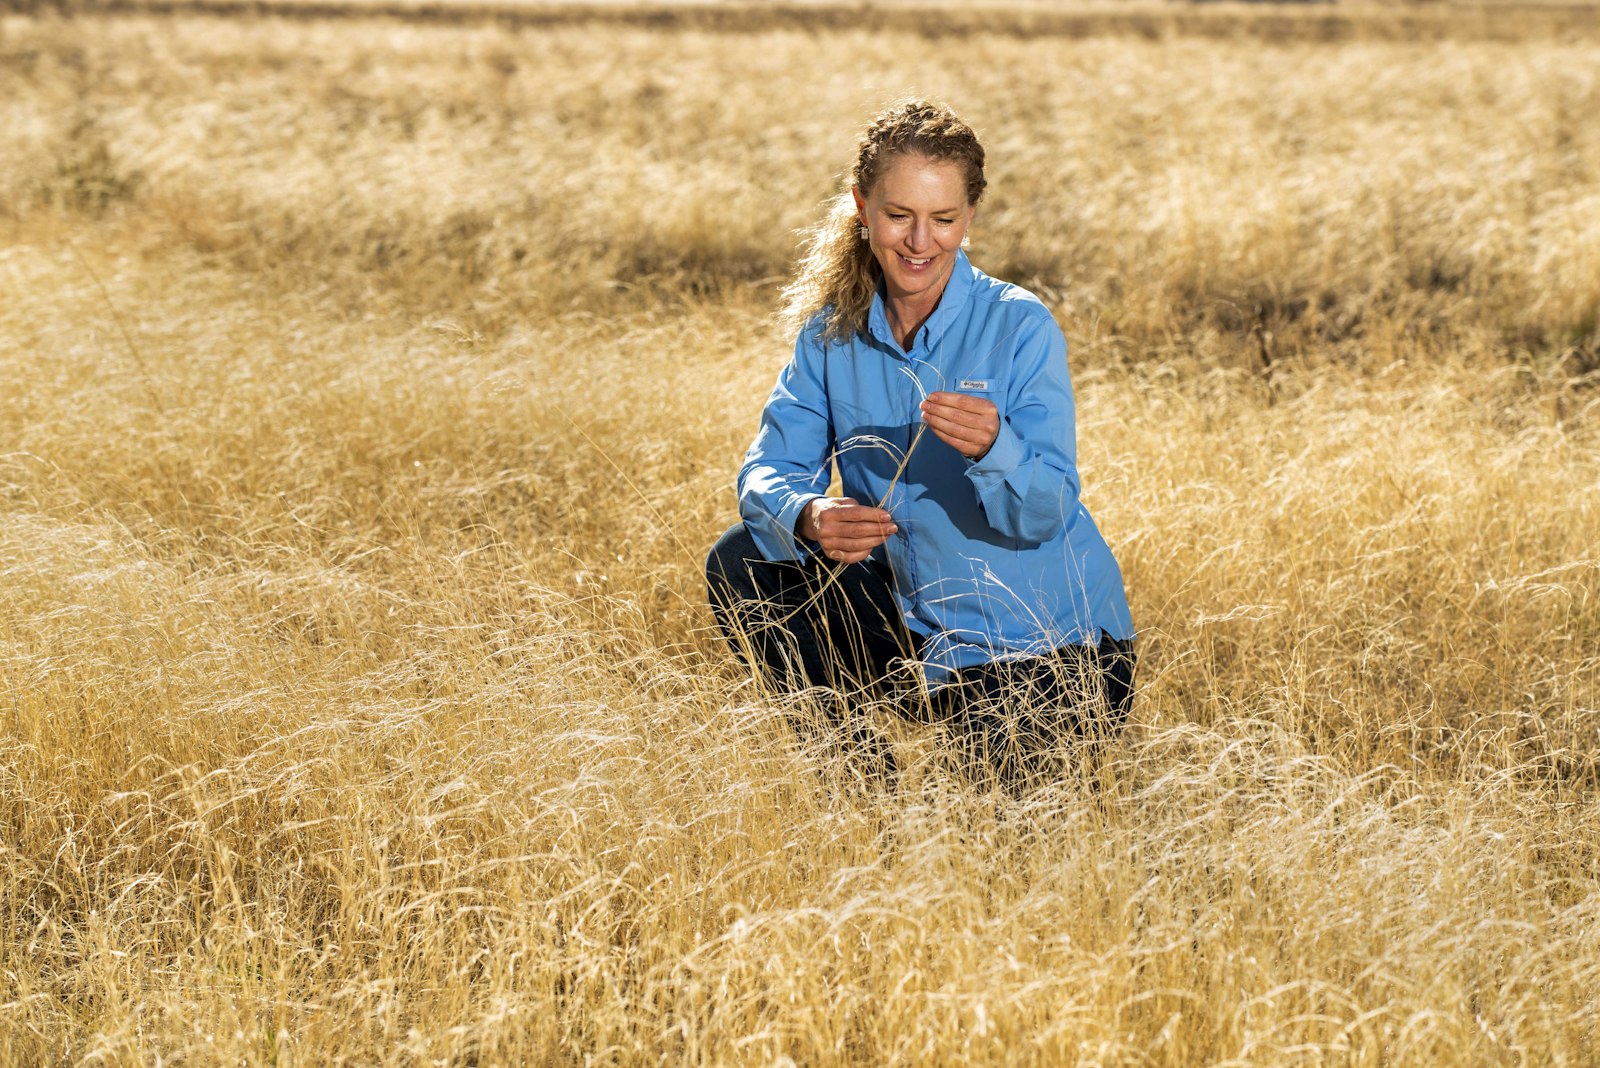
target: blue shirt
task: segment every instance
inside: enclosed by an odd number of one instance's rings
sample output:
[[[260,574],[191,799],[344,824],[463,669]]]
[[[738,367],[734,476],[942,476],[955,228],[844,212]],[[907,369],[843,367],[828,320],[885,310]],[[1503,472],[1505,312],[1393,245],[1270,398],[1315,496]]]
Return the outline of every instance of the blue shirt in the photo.
[[[794,525],[807,502],[825,493],[836,462],[845,496],[888,510],[899,530],[873,553],[893,566],[895,595],[909,629],[925,640],[922,656],[928,679],[939,683],[954,669],[1101,640],[1102,631],[1122,640],[1134,633],[1119,566],[1080,499],[1073,404],[1064,336],[1046,307],[1029,291],[985,276],[959,252],[939,305],[904,352],[889,327],[881,291],[870,308],[869,333],[844,342],[823,343],[821,314],[800,331],[793,358],[780,374],[739,475],[740,513],[767,560],[799,560],[816,548],[798,540]],[[922,423],[919,402],[938,389],[983,396],[997,405],[1001,419],[998,436],[982,459],[971,461],[928,430],[917,442],[898,479],[894,478]]]

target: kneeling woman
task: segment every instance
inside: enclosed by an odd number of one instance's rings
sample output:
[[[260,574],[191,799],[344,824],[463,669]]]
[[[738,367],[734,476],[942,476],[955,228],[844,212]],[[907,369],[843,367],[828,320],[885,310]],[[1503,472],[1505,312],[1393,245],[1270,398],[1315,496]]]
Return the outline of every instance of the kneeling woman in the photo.
[[[1073,404],[1064,337],[1049,311],[1030,292],[984,275],[961,251],[984,188],[984,152],[971,128],[941,105],[918,101],[894,106],[871,123],[860,142],[850,190],[815,234],[786,312],[799,329],[793,358],[780,374],[738,478],[741,521],[721,536],[706,562],[710,599],[719,625],[767,683],[787,691],[824,687],[857,744],[893,769],[889,751],[851,704],[850,694],[896,691],[902,712],[941,717],[1008,778],[1062,737],[1105,732],[1125,720],[1132,698],[1134,632],[1118,565],[1080,499]],[[844,495],[825,496],[836,462]],[[926,686],[904,687],[909,672]]]

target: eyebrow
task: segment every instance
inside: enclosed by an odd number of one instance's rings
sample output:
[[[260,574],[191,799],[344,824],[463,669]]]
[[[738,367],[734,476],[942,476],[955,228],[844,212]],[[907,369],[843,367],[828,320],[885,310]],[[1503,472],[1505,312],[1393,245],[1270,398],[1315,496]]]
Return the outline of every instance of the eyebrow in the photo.
[[[940,215],[948,214],[952,215],[959,214],[961,209],[957,207],[955,208],[937,209],[927,214]],[[883,206],[887,209],[894,209],[911,214],[912,209],[906,206],[892,202],[888,202]]]

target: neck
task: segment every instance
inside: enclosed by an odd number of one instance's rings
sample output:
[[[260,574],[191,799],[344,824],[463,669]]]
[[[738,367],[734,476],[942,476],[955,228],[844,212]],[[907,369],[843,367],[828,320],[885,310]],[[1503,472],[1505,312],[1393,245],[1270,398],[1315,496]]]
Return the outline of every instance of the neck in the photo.
[[[941,285],[935,290],[921,294],[898,296],[889,293],[885,300],[885,312],[890,327],[903,350],[909,351],[917,333],[930,317],[940,302],[945,286]]]

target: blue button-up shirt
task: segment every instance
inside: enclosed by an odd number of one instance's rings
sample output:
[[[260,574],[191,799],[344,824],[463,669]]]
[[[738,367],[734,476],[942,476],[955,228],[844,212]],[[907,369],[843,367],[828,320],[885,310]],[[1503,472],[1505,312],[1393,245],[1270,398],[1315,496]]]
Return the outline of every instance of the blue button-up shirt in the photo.
[[[797,561],[813,550],[794,531],[806,503],[825,493],[836,462],[845,496],[887,509],[899,529],[874,555],[891,563],[895,594],[909,629],[925,640],[922,656],[929,681],[940,682],[954,670],[1012,656],[1037,655],[1068,644],[1098,644],[1103,632],[1122,640],[1134,633],[1119,567],[1080,498],[1073,403],[1064,336],[1045,306],[1025,289],[989,278],[959,254],[939,304],[905,352],[889,327],[881,291],[872,304],[868,333],[844,342],[823,343],[821,315],[800,332],[792,361],[781,372],[739,476],[739,509],[765,558]],[[995,402],[1001,418],[998,436],[984,457],[973,462],[928,431],[919,437],[921,399],[938,389],[973,394]]]

